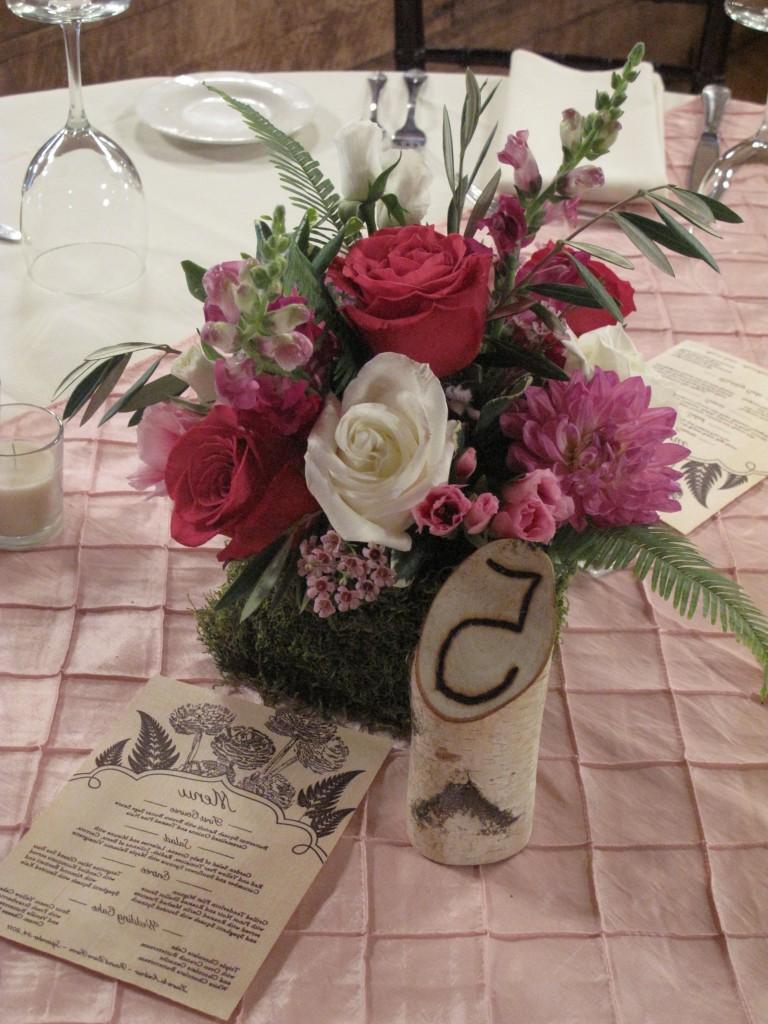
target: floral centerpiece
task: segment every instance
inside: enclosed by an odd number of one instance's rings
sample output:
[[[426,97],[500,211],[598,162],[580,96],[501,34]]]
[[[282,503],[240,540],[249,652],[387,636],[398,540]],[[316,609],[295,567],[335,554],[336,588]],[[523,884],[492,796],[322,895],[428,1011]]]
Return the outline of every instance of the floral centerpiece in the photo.
[[[486,184],[465,220],[465,203],[493,139],[488,136],[470,165],[469,152],[490,95],[469,71],[457,142],[446,110],[442,149],[451,196],[445,230],[424,223],[430,178],[420,153],[388,149],[376,124],[350,124],[338,137],[342,176],[339,195],[308,152],[249,107],[228,98],[268,148],[289,197],[303,216],[290,231],[282,208],[257,223],[255,253],[209,268],[183,263],[190,291],[205,304],[198,342],[181,354],[165,346],[130,344],[99,350],[68,376],[62,387],[74,386],[64,414],[90,416],[107,400],[133,353],[161,353],[103,416],[131,413],[143,466],[131,483],[172,500],[171,534],[182,544],[196,546],[222,534],[227,581],[199,614],[200,633],[225,675],[252,683],[270,700],[292,698],[403,734],[408,728],[408,659],[433,596],[454,567],[489,539],[512,537],[544,547],[554,564],[563,613],[568,582],[579,566],[632,569],[686,616],[700,609],[746,644],[768,671],[768,622],[733,582],[718,575],[689,542],[659,522],[659,513],[677,510],[679,463],[688,451],[674,439],[676,411],[643,380],[643,363],[621,325],[634,308],[632,286],[610,268],[631,269],[630,259],[582,239],[591,223],[608,216],[643,255],[668,274],[673,272],[665,250],[717,265],[687,224],[713,235],[715,220],[738,222],[737,214],[712,199],[672,186],[636,193],[590,220],[579,217],[579,197],[603,180],[602,170],[588,162],[607,152],[619,131],[622,105],[644,51],[639,43],[587,115],[566,109],[560,125],[562,164],[551,182],[543,182],[524,129],[508,136],[497,158],[514,169],[515,193],[498,195],[500,170]],[[564,237],[533,246],[542,226],[564,224]],[[177,356],[164,376],[155,374],[167,354]]]

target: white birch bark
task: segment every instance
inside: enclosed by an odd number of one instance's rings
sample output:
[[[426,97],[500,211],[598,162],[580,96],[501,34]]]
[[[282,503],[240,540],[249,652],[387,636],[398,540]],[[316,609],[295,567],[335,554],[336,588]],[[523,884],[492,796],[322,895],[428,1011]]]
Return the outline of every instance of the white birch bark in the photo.
[[[407,830],[413,846],[427,858],[446,864],[479,864],[502,860],[522,850],[531,836],[540,733],[556,622],[552,565],[542,550],[509,539],[483,547],[464,562],[441,588],[428,614],[412,667],[411,692],[413,723],[407,798]]]

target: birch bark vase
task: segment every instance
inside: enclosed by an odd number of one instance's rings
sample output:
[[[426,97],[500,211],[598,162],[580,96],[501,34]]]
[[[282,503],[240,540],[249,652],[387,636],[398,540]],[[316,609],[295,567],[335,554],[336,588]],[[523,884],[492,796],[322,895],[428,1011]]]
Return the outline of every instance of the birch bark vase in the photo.
[[[523,849],[531,836],[540,733],[557,618],[552,563],[543,551],[519,541],[503,540],[482,547],[454,571],[436,596],[425,621],[411,670],[411,703],[413,722],[407,794],[407,824],[410,841],[423,856],[444,864],[475,865],[503,860]]]

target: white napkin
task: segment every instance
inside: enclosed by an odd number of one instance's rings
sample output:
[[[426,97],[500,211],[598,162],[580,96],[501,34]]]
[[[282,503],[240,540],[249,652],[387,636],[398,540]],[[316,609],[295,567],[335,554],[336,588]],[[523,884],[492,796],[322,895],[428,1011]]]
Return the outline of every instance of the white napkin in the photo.
[[[574,108],[584,116],[593,110],[596,90],[611,91],[609,71],[583,71],[571,68],[524,50],[515,50],[512,55],[505,113],[501,128],[504,135],[525,128],[529,130],[529,146],[538,163],[545,185],[549,183],[560,165],[562,155],[559,128],[563,109]],[[663,84],[650,63],[640,64],[638,79],[629,86],[620,133],[610,152],[594,162],[604,170],[605,185],[586,194],[589,199],[608,202],[619,201],[638,188],[652,188],[667,182],[664,141]],[[502,164],[501,191],[513,191],[513,168]]]

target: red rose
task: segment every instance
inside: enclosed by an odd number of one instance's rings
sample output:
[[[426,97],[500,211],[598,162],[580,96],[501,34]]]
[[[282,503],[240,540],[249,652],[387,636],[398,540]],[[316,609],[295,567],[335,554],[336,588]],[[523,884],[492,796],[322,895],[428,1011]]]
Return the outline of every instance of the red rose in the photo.
[[[570,284],[584,287],[583,280],[564,250],[560,252],[546,262],[539,272],[535,268],[549,255],[555,243],[551,242],[532,255],[519,271],[517,277],[518,284],[534,270],[530,283]],[[620,278],[606,265],[579,251],[567,250],[589,269],[603,284],[608,292],[617,302],[624,317],[635,310],[634,289],[628,282]],[[546,300],[554,306],[565,311],[565,320],[576,336],[596,328],[617,323],[616,319],[606,310],[599,308],[572,306],[550,299]]]
[[[457,234],[442,235],[429,226],[415,225],[383,229],[355,243],[344,258],[338,257],[328,270],[329,283],[342,293],[343,310],[369,347],[376,353],[396,352],[429,365],[437,377],[450,375],[470,364],[478,353],[483,337],[493,255],[488,249]]]
[[[166,488],[174,503],[171,524],[171,536],[185,546],[198,546],[219,533],[231,538],[230,542],[218,556],[221,561],[245,558],[263,549],[305,514],[318,508],[306,487],[303,471],[304,446],[295,439],[277,434],[260,415],[249,410],[237,410],[217,404],[198,425],[190,428],[171,449],[165,472]]]

